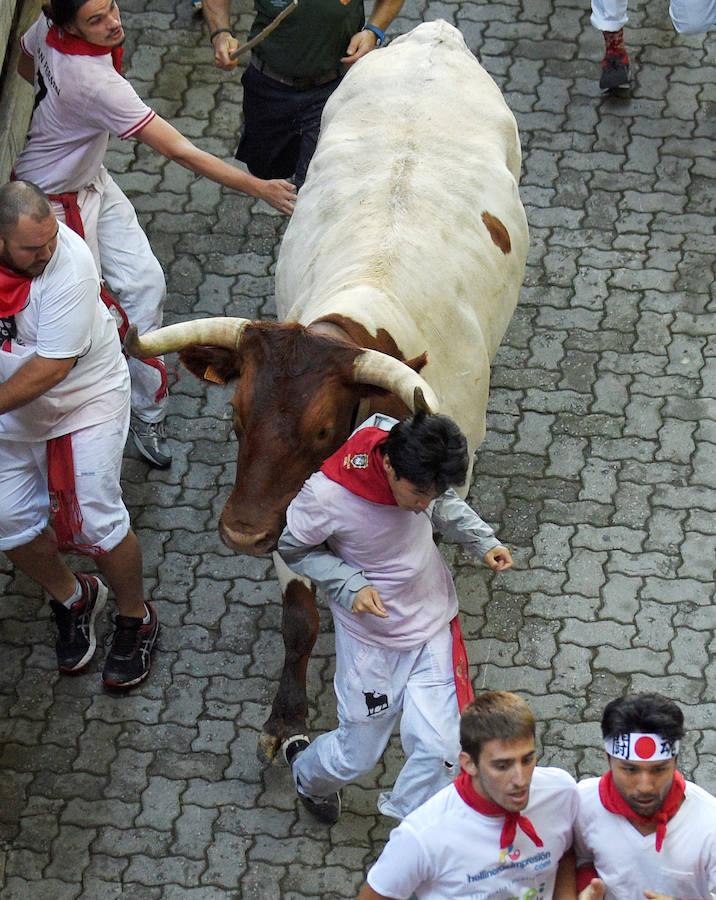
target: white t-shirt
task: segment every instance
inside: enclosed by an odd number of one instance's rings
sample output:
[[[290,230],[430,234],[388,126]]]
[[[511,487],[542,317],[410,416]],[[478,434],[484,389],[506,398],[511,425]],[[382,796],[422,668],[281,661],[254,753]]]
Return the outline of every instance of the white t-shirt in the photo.
[[[76,364],[61,382],[33,401],[15,410],[0,415],[0,439],[33,442],[43,441],[112,419],[123,409],[130,389],[128,369],[120,347],[116,324],[99,297],[99,281],[92,254],[83,240],[66,226],[59,222],[58,242],[54,255],[41,275],[33,279],[27,304],[15,317],[17,335],[8,348],[0,350],[0,382],[7,380],[35,355],[51,359],[78,357]]]
[[[454,897],[475,900],[549,900],[553,894],[557,868],[562,857],[572,844],[572,828],[577,813],[578,801],[576,784],[569,774],[558,768],[536,768],[532,780],[529,803],[523,814],[529,818],[545,846],[539,848],[518,827],[514,843],[500,851],[500,839],[504,818],[480,815],[464,802],[453,785],[446,787],[406,817],[392,833],[379,859],[369,872],[367,879],[372,889],[387,897],[405,900],[415,894],[419,900],[443,900]]]
[[[655,834],[643,835],[624,817],[608,812],[602,805],[598,791],[599,778],[589,778],[579,783],[579,813],[575,828],[575,848],[579,864],[592,863],[607,886],[606,900],[634,900],[643,896],[643,891],[647,889],[669,896],[691,900],[705,900],[716,895],[716,798],[687,780],[684,801],[675,816],[668,822],[665,840],[659,853],[655,848]]]
[[[429,515],[369,501],[358,496],[318,471],[311,476],[287,510],[287,528],[301,542],[314,547],[326,542],[333,553],[351,566],[362,571],[369,583],[378,590],[389,614],[387,619],[369,615],[356,615],[331,600],[331,611],[350,634],[365,642],[385,645],[397,650],[409,649],[423,644],[436,635],[458,612],[458,601],[450,573],[434,543],[432,523]]]
[[[98,174],[105,155],[110,134],[124,139],[134,135],[157,115],[142,101],[128,81],[115,71],[110,54],[91,56],[65,54],[47,45],[45,39],[48,32],[48,22],[42,15],[21,38],[22,49],[35,62],[35,107],[26,144],[15,165],[16,178],[32,181],[47,193],[77,192],[92,181]]]

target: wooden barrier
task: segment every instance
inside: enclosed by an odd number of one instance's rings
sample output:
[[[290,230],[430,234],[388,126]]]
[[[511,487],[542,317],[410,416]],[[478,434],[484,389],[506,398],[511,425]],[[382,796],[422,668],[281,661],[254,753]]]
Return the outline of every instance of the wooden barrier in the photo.
[[[41,0],[1,0],[0,5],[0,136],[0,185],[8,180],[13,163],[23,146],[32,109],[33,97],[32,87],[17,75],[16,69],[18,56],[20,52],[17,40],[38,15],[41,7]]]

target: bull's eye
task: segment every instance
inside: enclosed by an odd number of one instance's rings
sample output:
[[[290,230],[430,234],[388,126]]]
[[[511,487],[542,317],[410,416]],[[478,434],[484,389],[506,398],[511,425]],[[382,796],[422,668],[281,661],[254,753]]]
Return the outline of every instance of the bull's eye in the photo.
[[[317,437],[319,441],[324,441],[328,438],[329,434],[328,433],[328,429],[322,427],[317,433]]]

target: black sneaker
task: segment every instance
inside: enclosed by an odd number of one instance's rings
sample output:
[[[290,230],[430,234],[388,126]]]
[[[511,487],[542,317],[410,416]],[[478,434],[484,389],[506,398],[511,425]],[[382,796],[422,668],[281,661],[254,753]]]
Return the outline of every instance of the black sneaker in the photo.
[[[96,650],[95,622],[98,613],[104,608],[108,595],[108,589],[97,577],[76,573],[76,577],[81,586],[82,596],[68,607],[51,597],[50,603],[58,629],[58,636],[56,642],[56,651],[59,671],[67,673],[78,672],[90,662]]]
[[[296,785],[297,795],[305,808],[321,822],[328,825],[334,825],[338,821],[341,810],[341,792],[336,792],[324,797],[314,796],[302,791],[299,778],[296,778]],[[285,760],[291,769],[297,756],[309,746],[309,738],[305,735],[295,735],[284,741],[281,747]]]
[[[115,615],[115,631],[110,634],[112,645],[106,659],[103,674],[103,682],[107,687],[115,689],[128,689],[142,682],[149,674],[151,662],[151,653],[157,638],[159,627],[157,616],[153,604],[145,602],[150,614],[150,620],[147,624],[138,618]]]
[[[135,445],[144,458],[157,468],[164,469],[170,467],[172,460],[172,456],[166,436],[164,422],[154,423],[148,423],[132,416],[130,422],[130,429]]]
[[[617,56],[606,55],[602,63],[602,68],[599,85],[600,89],[605,92],[612,91],[627,90],[630,82],[629,67],[628,56],[624,62],[625,57],[623,55]]]

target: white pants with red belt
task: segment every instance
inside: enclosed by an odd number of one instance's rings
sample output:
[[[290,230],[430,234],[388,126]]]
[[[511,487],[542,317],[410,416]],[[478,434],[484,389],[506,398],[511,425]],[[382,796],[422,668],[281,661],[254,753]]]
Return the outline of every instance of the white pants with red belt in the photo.
[[[695,34],[705,32],[716,23],[716,0],[671,0],[669,7],[669,13],[676,31],[685,34]],[[592,0],[592,9],[591,24],[596,28],[603,31],[618,31],[628,22],[627,0]]]
[[[336,635],[336,672],[334,684],[337,701],[338,728],[317,738],[294,760],[293,773],[300,791],[317,796],[326,796],[373,769],[383,754],[399,715],[401,743],[407,758],[392,790],[379,795],[378,809],[384,814],[401,819],[452,781],[458,770],[459,719],[452,660],[452,642],[449,624],[427,643],[413,649],[400,651],[377,645],[369,645],[353,637],[334,618]]]
[[[126,312],[131,323],[137,325],[140,335],[161,327],[166,290],[166,285],[163,272],[138,221],[132,204],[103,167],[96,179],[79,193],[77,198],[85,233],[85,239],[91,250],[99,273]],[[131,395],[132,410],[142,421],[154,423],[162,421],[166,414],[167,397],[157,402],[154,398],[161,382],[159,371],[135,359],[128,360],[132,388]],[[65,219],[61,204],[54,202],[52,206],[57,218],[64,223]]]
[[[129,514],[123,502],[120,481],[123,452],[128,432],[130,414],[129,401],[110,421],[78,429],[72,433],[72,448],[76,494],[83,520],[79,543],[96,548],[101,552],[111,552],[126,536],[130,527]],[[37,537],[47,526],[50,514],[49,503],[46,442],[22,442],[1,439],[0,445],[0,551],[12,550],[25,545]]]

